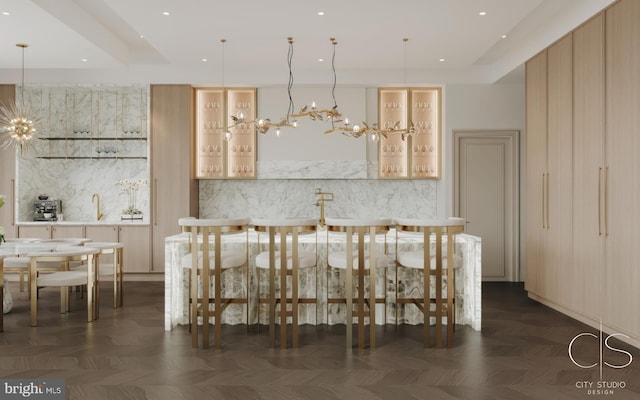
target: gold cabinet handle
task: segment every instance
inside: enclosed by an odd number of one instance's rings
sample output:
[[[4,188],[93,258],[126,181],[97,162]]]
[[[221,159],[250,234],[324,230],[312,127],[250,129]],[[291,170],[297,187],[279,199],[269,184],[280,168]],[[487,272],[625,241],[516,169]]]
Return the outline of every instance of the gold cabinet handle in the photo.
[[[15,179],[11,179],[11,196],[10,200],[11,204],[11,226],[15,226]]]
[[[597,193],[598,199],[597,201],[598,205],[598,230],[599,236],[602,236],[602,231],[601,226],[602,228],[601,219],[602,215],[601,204],[601,189],[602,171],[602,167],[598,167],[598,189]]]
[[[153,205],[152,210],[154,222],[155,227],[156,226],[158,225],[157,218],[157,178],[155,178],[153,184]]]
[[[547,173],[546,176],[546,203],[545,207],[546,213],[546,228],[549,229],[549,224],[550,226],[549,219],[549,173]]]
[[[608,236],[608,170],[608,166],[605,167],[604,178],[604,233],[605,237]]]
[[[541,206],[542,216],[542,228],[544,229],[546,228],[545,223],[545,175],[543,172],[542,177],[542,191],[541,189],[542,197],[542,202]]]

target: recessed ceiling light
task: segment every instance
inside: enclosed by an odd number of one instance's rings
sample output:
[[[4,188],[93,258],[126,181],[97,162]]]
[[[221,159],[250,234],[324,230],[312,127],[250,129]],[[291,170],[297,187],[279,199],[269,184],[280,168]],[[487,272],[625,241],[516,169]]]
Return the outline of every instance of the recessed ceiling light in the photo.
[[[325,60],[322,58],[318,58],[318,62],[322,62]]]
[[[82,62],[86,62],[89,60],[85,58],[82,58],[81,60]]]
[[[439,60],[440,62],[444,62],[446,60],[444,58],[440,58]]]
[[[5,11],[1,13],[3,14],[2,15],[8,16],[11,14],[9,12]]]
[[[500,37],[503,39],[507,38],[507,35],[504,35],[504,34]]]
[[[144,38],[144,35],[143,36],[142,34],[138,36],[142,39]]]
[[[487,13],[484,11],[480,11],[482,12],[479,12],[480,17],[481,16],[485,16]]]
[[[206,58],[202,58],[201,60],[202,62],[206,62],[209,60]]]
[[[166,11],[165,10],[162,14],[166,16],[169,16],[170,14],[170,12]]]
[[[317,15],[322,16],[326,15],[324,14],[326,13],[322,11],[318,11],[317,14]]]

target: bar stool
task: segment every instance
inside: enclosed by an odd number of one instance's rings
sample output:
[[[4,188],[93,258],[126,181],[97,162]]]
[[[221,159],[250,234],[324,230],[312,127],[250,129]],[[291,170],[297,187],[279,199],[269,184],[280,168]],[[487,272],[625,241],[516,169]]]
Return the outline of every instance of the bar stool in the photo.
[[[250,222],[250,218],[220,219],[210,219],[180,218],[178,222],[183,229],[191,232],[191,254],[183,258],[183,268],[191,268],[190,281],[190,311],[192,342],[192,348],[198,348],[198,315],[202,316],[202,331],[203,337],[202,344],[203,348],[209,348],[209,318],[213,317],[215,321],[214,330],[214,347],[221,348],[221,315],[229,304],[245,304],[247,308],[247,325],[248,321],[248,298],[249,286],[247,257],[248,249],[248,226]],[[246,298],[222,298],[222,270],[239,267],[247,267]],[[222,250],[222,235],[245,232],[245,251]],[[210,297],[210,279],[213,273],[214,282],[214,298]],[[209,251],[209,235],[214,235],[214,252]],[[202,251],[198,250],[198,234],[202,236]],[[201,288],[198,282],[199,275],[202,283]],[[214,309],[210,311],[210,305],[214,303]]]
[[[396,322],[399,304],[415,304],[423,314],[424,320],[424,348],[430,347],[430,323],[431,317],[435,318],[436,337],[435,344],[439,349],[443,346],[442,339],[443,321],[446,317],[447,347],[451,347],[453,343],[453,332],[455,325],[455,276],[454,269],[461,267],[462,263],[462,258],[454,254],[455,244],[455,235],[464,231],[464,219],[440,220],[403,219],[395,219],[396,227],[396,284],[398,280],[397,270],[401,267],[423,270],[423,292],[422,297],[416,298],[399,297],[396,290]],[[415,251],[403,251],[398,248],[399,236],[400,232],[421,233],[423,240],[423,250]],[[435,255],[431,251],[431,235],[435,236]],[[431,281],[434,285],[435,294],[431,294]],[[443,257],[443,245],[446,245],[446,257]],[[424,269],[429,264],[428,273]],[[443,238],[447,238],[445,244]]]
[[[348,350],[352,348],[353,301],[357,304],[356,316],[358,320],[358,347],[363,350],[365,341],[365,317],[369,317],[369,345],[372,350],[375,346],[375,307],[378,302],[386,303],[386,298],[376,299],[375,280],[377,268],[388,268],[389,260],[386,254],[376,254],[376,234],[384,233],[386,242],[386,234],[393,222],[389,219],[352,219],[326,218],[327,232],[341,232],[346,234],[346,251],[332,252],[327,255],[328,268],[346,269],[345,278],[345,298],[329,298],[327,284],[327,306],[332,303],[346,304],[346,345]],[[358,289],[357,298],[353,297],[353,285],[352,276],[353,272],[358,275]],[[368,273],[369,277],[369,297],[365,299],[365,277]],[[369,248],[368,255],[365,255],[365,235],[369,240]],[[357,251],[353,251],[353,244],[354,234],[357,239]],[[355,269],[354,264],[358,265]]]
[[[74,246],[54,251],[36,252],[29,254],[30,261],[29,268],[29,276],[31,307],[31,326],[37,326],[37,287],[60,287],[61,313],[69,312],[69,288],[73,286],[87,286],[87,319],[89,323],[98,317],[97,291],[97,280],[95,270],[95,256],[100,250],[78,246]],[[87,262],[87,271],[73,271],[65,270],[44,274],[39,274],[38,263],[59,263],[66,265],[71,262]]]
[[[113,309],[123,306],[123,254],[124,244],[117,242],[88,242],[83,246],[100,250],[98,254],[96,263],[97,267],[97,279],[99,280],[101,276],[111,276],[113,280]],[[104,256],[108,257],[111,256],[111,262],[107,263],[101,263],[100,258]]]
[[[298,347],[298,307],[299,303],[316,304],[316,324],[317,322],[317,273],[315,278],[316,284],[316,293],[314,298],[299,298],[298,269],[317,267],[317,247],[314,252],[299,250],[299,235],[303,235],[315,233],[317,246],[317,228],[318,220],[313,218],[304,218],[302,219],[285,219],[281,220],[253,219],[252,223],[256,232],[268,233],[269,250],[261,252],[256,256],[255,264],[257,268],[269,270],[269,298],[260,298],[259,271],[258,272],[258,323],[259,325],[260,303],[269,303],[269,324],[271,345],[275,348],[275,324],[277,304],[280,304],[280,347],[284,350],[287,346],[287,316],[292,317],[292,347]],[[280,292],[276,296],[275,283],[276,269],[280,273]],[[291,297],[288,296],[287,283],[287,276],[291,276]],[[291,235],[291,245],[289,250],[287,239]],[[279,245],[279,250],[276,250],[276,241]],[[275,237],[279,235],[279,241]]]

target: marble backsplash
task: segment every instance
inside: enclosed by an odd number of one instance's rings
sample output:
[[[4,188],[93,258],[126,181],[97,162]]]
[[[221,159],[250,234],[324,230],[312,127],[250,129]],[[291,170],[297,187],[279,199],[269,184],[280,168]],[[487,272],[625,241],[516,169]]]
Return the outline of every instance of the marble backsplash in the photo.
[[[48,195],[50,199],[61,200],[65,220],[82,222],[97,221],[97,204],[92,202],[92,194],[97,193],[101,200],[102,221],[109,223],[119,223],[122,211],[129,206],[129,197],[116,182],[120,180],[144,181],[135,194],[135,207],[142,211],[147,223],[149,219],[150,205],[148,145],[148,85],[119,86],[107,85],[67,85],[61,86],[25,87],[25,99],[31,110],[38,113],[40,138],[30,152],[17,158],[17,191],[18,221],[32,221],[34,209],[33,202],[42,194]],[[20,100],[21,90],[16,89],[17,100]]]
[[[292,179],[271,180],[200,180],[200,218],[212,218],[248,216],[258,218],[319,217],[321,211],[315,205],[317,198],[315,194],[316,188],[321,188],[323,192],[334,192],[334,200],[325,204],[325,216],[357,218],[372,217],[410,217],[437,218],[436,182],[432,180],[370,180]]]

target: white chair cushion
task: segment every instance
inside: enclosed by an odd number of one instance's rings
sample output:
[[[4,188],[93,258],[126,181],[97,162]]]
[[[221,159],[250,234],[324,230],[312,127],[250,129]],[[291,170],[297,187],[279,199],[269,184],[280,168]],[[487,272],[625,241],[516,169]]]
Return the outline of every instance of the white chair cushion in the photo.
[[[224,269],[240,267],[246,263],[247,257],[246,252],[242,251],[221,251],[221,268]],[[182,257],[182,264],[183,268],[191,268],[192,264],[192,254],[190,253]],[[210,268],[213,269],[215,264],[215,252],[209,252]],[[201,250],[198,254],[198,268],[202,270],[202,253]]]
[[[400,265],[409,268],[424,269],[424,253],[422,249],[417,251],[406,251],[398,252],[397,256],[397,260]],[[457,269],[461,267],[463,263],[462,257],[454,254],[453,259],[454,263],[453,268]],[[436,266],[436,257],[432,255],[430,263],[430,268],[435,270]],[[447,260],[446,256],[443,256],[443,268],[447,268]]]
[[[329,253],[328,258],[328,265],[331,267],[341,269],[346,269],[347,265],[347,259],[346,252],[339,251]],[[389,258],[384,254],[376,253],[376,268],[387,268],[389,263]],[[357,269],[358,265],[358,259],[357,252],[354,252],[353,257],[353,269]],[[365,269],[369,269],[370,263],[368,253],[365,256]]]
[[[299,258],[298,267],[301,268],[307,268],[312,267],[316,265],[316,253],[307,251],[298,251],[298,260]],[[265,269],[269,269],[269,252],[267,251],[265,252],[261,252],[256,258],[256,267]],[[280,252],[276,250],[275,255],[275,268],[279,270],[281,263],[281,259]],[[292,269],[293,258],[291,253],[287,253],[287,268]]]
[[[7,268],[22,268],[27,269],[29,265],[30,261],[30,257],[8,257],[4,259],[4,267]]]
[[[23,269],[28,269],[30,261],[30,257],[8,257],[4,259],[4,268]],[[40,262],[39,265],[41,267],[60,268],[60,262]]]
[[[61,271],[40,275],[37,279],[37,286],[77,286],[86,285],[88,279],[86,271]]]

